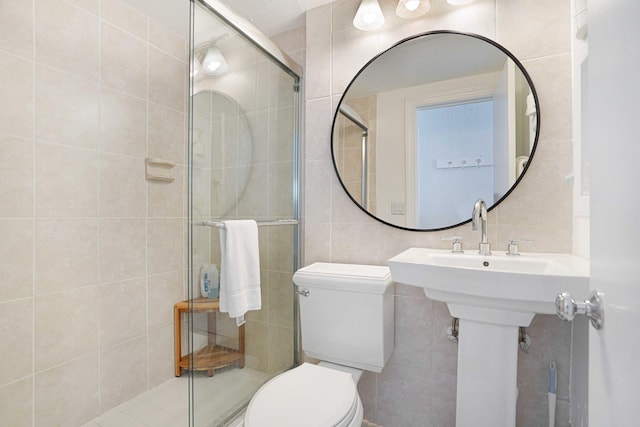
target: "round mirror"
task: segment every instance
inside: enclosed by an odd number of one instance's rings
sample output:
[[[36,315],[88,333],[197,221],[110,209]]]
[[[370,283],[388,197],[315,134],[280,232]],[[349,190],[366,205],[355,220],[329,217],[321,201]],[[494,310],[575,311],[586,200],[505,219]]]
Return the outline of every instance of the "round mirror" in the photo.
[[[332,133],[332,155],[335,169],[343,187],[352,200],[369,215],[389,225],[410,230],[440,230],[457,226],[470,220],[474,201],[482,198],[491,209],[509,194],[522,178],[534,153],[539,131],[539,106],[537,96],[530,78],[519,61],[502,46],[482,36],[446,31],[436,31],[405,39],[374,58],[358,72],[343,95],[334,118]]]

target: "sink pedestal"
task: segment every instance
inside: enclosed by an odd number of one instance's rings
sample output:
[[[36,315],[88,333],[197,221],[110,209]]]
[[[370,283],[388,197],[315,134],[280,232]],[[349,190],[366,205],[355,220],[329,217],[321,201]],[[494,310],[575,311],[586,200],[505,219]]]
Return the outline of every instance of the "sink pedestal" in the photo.
[[[459,337],[456,410],[456,427],[470,427],[493,426],[512,427],[516,424],[518,327],[482,323],[465,319],[459,319]]]
[[[456,427],[482,427],[487,426],[516,427],[518,341],[519,326],[528,326],[533,318],[533,313],[512,312],[505,310],[467,306],[449,302],[448,306],[452,316],[459,318],[459,326],[456,419]]]

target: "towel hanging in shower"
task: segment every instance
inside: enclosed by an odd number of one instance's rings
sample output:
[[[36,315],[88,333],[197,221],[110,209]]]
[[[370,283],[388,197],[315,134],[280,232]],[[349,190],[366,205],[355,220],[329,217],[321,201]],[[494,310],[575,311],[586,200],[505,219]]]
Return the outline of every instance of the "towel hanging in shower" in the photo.
[[[236,318],[236,322],[238,326],[245,324],[244,316],[248,310],[259,310],[261,305],[260,269],[259,260],[258,234],[257,223],[253,220],[230,220],[222,222],[224,226],[220,229],[221,257],[220,286],[220,311],[228,313],[230,317]]]

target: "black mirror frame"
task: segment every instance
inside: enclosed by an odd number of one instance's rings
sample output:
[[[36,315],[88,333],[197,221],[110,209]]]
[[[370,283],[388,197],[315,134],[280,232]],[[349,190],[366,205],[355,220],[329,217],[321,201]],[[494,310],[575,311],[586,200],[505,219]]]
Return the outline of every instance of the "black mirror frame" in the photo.
[[[358,202],[354,198],[348,190],[341,177],[337,167],[333,141],[335,129],[341,105],[350,88],[362,72],[378,58],[390,50],[403,43],[422,37],[432,35],[452,34],[472,37],[487,42],[500,50],[512,60],[517,66],[524,76],[530,88],[536,107],[536,132],[529,159],[522,172],[511,187],[507,190],[503,196],[488,208],[489,212],[506,199],[522,180],[528,170],[537,148],[540,132],[540,105],[537,93],[530,76],[522,64],[513,54],[500,44],[486,37],[477,34],[446,30],[437,30],[423,33],[408,37],[396,43],[387,49],[376,55],[365,64],[355,75],[345,89],[335,110],[331,130],[331,136],[330,140],[331,150],[331,156],[334,170],[343,189],[352,202],[368,215],[374,219],[382,223],[395,228],[408,231],[427,232],[447,230],[469,223],[471,218],[452,225],[430,229],[422,229],[406,227],[391,223],[376,216],[370,212]],[[471,206],[468,211],[471,212]]]

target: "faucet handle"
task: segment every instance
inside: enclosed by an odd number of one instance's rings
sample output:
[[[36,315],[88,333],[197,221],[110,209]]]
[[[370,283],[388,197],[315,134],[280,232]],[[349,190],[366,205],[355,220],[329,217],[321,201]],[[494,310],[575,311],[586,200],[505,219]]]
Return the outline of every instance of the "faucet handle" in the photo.
[[[518,245],[518,243],[531,243],[534,241],[530,239],[521,239],[519,240],[510,240],[508,245],[508,249],[507,250],[506,255],[513,256],[518,256],[520,255]]]
[[[445,241],[453,241],[452,249],[451,252],[454,253],[464,253],[463,249],[462,248],[462,237],[456,236],[452,236],[450,237],[443,237],[442,240]]]

